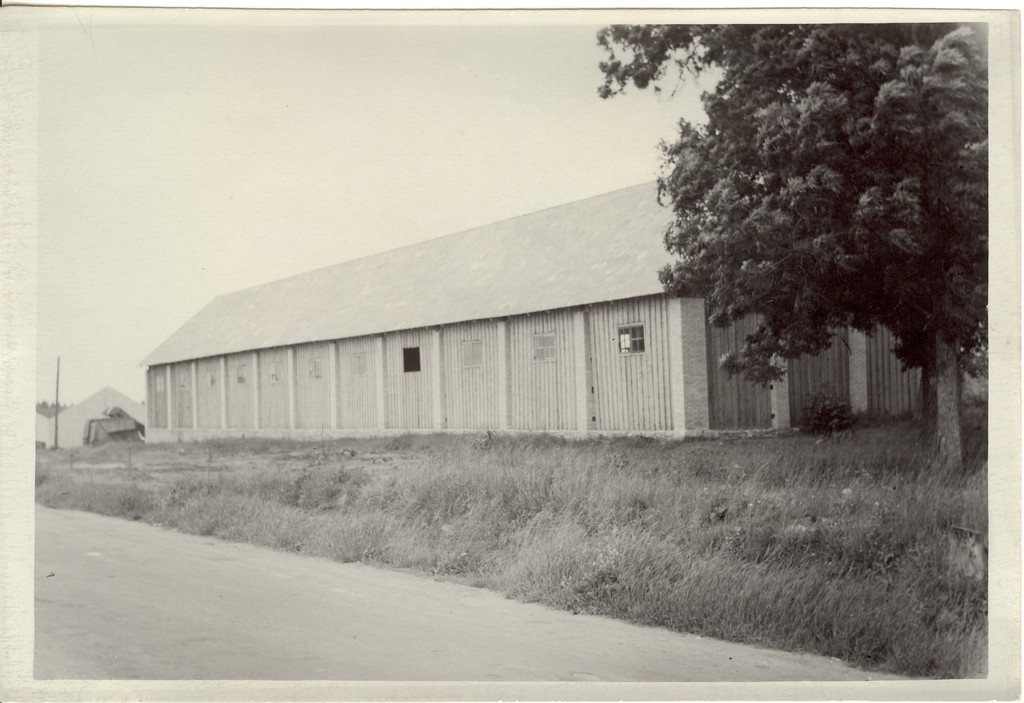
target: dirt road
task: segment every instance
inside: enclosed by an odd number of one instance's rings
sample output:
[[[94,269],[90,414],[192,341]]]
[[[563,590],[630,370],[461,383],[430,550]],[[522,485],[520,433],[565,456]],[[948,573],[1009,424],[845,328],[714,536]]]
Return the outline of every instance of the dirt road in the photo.
[[[571,614],[536,605],[514,602],[492,592],[371,567],[339,563],[167,531],[147,525],[73,511],[59,511],[37,506],[35,678],[356,680],[435,681],[708,681],[861,680],[875,677],[822,657],[788,654],[630,625],[609,619]]]

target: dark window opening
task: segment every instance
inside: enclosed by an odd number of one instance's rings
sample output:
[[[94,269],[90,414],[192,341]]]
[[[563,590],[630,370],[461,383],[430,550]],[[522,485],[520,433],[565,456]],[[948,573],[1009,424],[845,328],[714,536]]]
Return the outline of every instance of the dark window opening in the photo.
[[[403,364],[404,372],[408,373],[421,371],[420,348],[418,347],[412,347],[408,348],[403,348]]]

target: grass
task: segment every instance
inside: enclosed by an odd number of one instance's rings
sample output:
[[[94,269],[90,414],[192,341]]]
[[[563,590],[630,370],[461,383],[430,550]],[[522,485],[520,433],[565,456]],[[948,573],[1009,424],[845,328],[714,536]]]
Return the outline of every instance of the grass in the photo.
[[[124,446],[79,451],[72,470],[67,453],[39,452],[36,499],[43,504],[141,520],[188,532],[332,558],[411,568],[502,592],[513,598],[731,640],[837,657],[864,668],[929,677],[984,676],[987,623],[987,577],[962,535],[988,534],[984,415],[975,415],[967,424],[968,469],[960,475],[942,474],[933,469],[910,425],[867,426],[835,440],[798,436],[679,442],[636,438],[565,440],[549,437],[415,436],[318,443],[260,440],[135,447],[132,471],[127,471]]]

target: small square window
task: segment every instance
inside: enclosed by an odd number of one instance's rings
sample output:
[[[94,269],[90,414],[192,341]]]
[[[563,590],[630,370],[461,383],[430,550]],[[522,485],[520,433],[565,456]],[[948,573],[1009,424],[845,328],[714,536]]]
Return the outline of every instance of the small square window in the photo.
[[[237,368],[237,373],[236,377],[237,381],[237,384],[246,384],[247,380],[247,365],[239,365]]]
[[[403,368],[405,373],[417,372],[421,371],[420,352],[420,347],[411,347],[409,348],[403,348]]]
[[[317,379],[321,378],[322,376],[321,362],[319,358],[314,358],[309,360],[309,374],[310,378]]]
[[[467,368],[472,367],[482,367],[482,340],[471,340],[462,342],[462,347],[463,367]]]
[[[359,353],[352,356],[352,376],[365,376],[367,373],[367,353]]]
[[[621,354],[641,353],[645,351],[644,324],[632,324],[618,327],[618,331],[619,349]]]
[[[216,385],[216,372],[208,372],[208,384],[211,388]]]
[[[272,362],[270,370],[270,383],[276,383],[280,381],[280,362]]]
[[[555,337],[555,333],[543,333],[533,335],[533,362],[545,362],[554,361],[556,357]]]
[[[162,373],[155,375],[155,382],[156,392],[160,393],[164,392],[165,388],[165,380],[164,375]]]

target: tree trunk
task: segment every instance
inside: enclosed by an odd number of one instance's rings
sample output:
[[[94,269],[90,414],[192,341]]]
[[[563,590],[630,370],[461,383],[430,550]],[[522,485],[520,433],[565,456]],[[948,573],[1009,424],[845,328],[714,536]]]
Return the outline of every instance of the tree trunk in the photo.
[[[936,426],[936,390],[935,357],[934,347],[930,344],[924,354],[924,361],[921,368],[920,387],[920,418],[925,434],[930,438],[935,436]]]
[[[933,373],[935,392],[935,413],[934,436],[938,462],[941,468],[952,471],[961,471],[963,467],[960,414],[960,375],[956,349],[944,340],[937,337],[934,348],[934,364]]]

